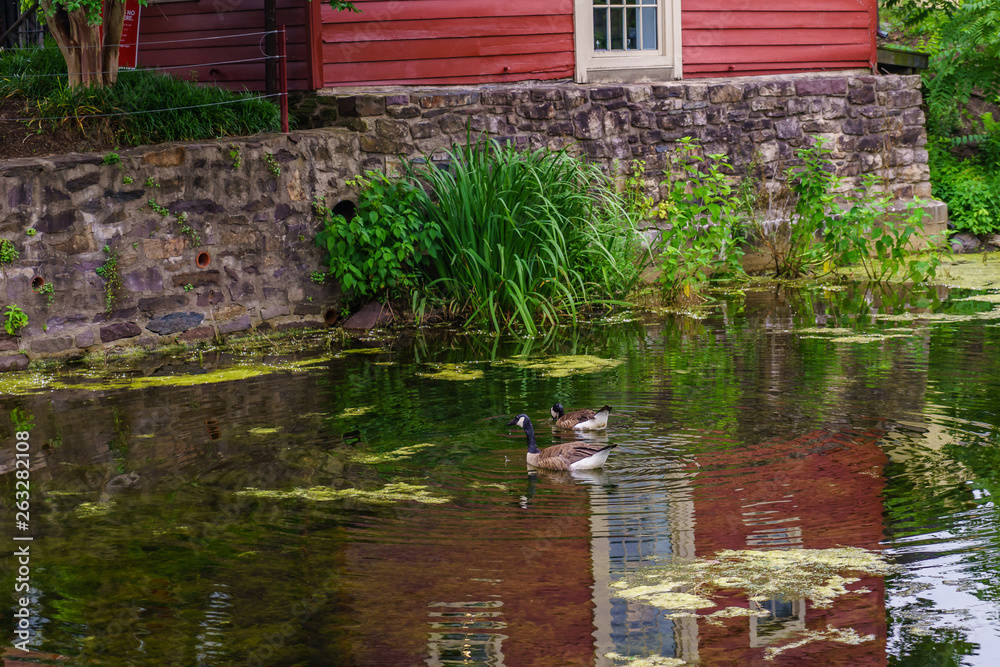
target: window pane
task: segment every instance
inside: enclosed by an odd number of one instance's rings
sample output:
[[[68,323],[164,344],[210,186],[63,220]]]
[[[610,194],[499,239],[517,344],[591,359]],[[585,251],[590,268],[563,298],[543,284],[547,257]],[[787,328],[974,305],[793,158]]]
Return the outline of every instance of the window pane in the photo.
[[[609,4],[614,5],[620,5],[624,4],[624,0],[609,0]]]
[[[624,50],[624,10],[620,8],[614,8],[610,10],[610,49],[615,50]]]
[[[657,7],[642,7],[642,49],[658,49],[657,36]]]
[[[626,39],[626,49],[630,50],[639,49],[638,37],[639,38],[637,23],[638,24],[638,8],[625,8],[627,22]]]
[[[594,5],[597,6],[603,6],[608,4],[608,0],[594,0]]]
[[[646,5],[655,5],[657,1],[658,0],[641,0],[641,4]]]
[[[608,50],[607,35],[607,9],[594,9],[594,50]]]

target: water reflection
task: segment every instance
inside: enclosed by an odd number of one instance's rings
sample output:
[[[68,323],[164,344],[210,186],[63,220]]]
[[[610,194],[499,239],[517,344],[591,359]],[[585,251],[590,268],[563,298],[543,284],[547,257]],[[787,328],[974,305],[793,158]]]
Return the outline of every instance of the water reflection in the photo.
[[[620,657],[668,656],[703,665],[863,665],[986,664],[998,645],[1000,588],[997,515],[992,500],[1000,473],[1000,361],[993,353],[1000,339],[992,302],[957,301],[970,293],[920,289],[898,294],[853,287],[835,291],[776,288],[727,296],[700,319],[662,313],[525,342],[441,332],[387,343],[359,342],[358,349],[297,367],[277,358],[271,371],[210,383],[239,359],[207,356],[193,366],[150,361],[132,375],[145,383],[137,390],[64,372],[47,390],[2,398],[0,409],[30,414],[34,568],[29,592],[35,657],[43,664],[496,665],[626,664]],[[865,577],[827,609],[804,599],[749,599],[743,590],[721,590],[697,615],[623,599],[614,582],[664,559],[710,559],[722,549],[825,549],[845,545],[886,551],[906,569],[892,578]],[[506,418],[525,410],[543,424],[549,404],[616,405],[607,433],[564,434],[539,428],[540,446],[582,437],[619,445],[604,470],[576,474],[526,469],[523,439],[505,430]],[[875,637],[856,645],[818,640],[765,659],[765,653],[830,627]],[[574,375],[555,362],[569,355],[595,355],[620,364]],[[0,450],[7,526],[14,489],[13,450]],[[482,372],[482,378],[427,379],[428,369],[456,363]],[[768,613],[709,621],[705,615],[728,607]],[[5,558],[0,584],[14,588],[15,567]],[[522,354],[537,364],[507,363]],[[189,381],[169,382],[179,368]]]

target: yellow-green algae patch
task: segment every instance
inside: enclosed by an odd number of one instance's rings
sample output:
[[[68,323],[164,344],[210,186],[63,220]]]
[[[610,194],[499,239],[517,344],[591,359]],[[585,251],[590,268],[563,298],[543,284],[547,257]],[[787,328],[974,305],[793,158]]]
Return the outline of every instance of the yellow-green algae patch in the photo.
[[[341,350],[342,353],[347,354],[374,354],[385,353],[388,351],[383,348],[371,347],[373,348],[367,348],[345,349]]]
[[[248,433],[252,435],[259,436],[272,435],[280,432],[282,430],[280,428],[270,427],[254,427],[256,428],[249,429]]]
[[[416,502],[434,504],[448,503],[448,498],[432,495],[427,486],[413,485],[402,482],[386,484],[380,489],[375,490],[351,488],[336,489],[324,486],[301,488],[284,491],[249,488],[239,491],[236,495],[272,499],[297,499],[318,502],[352,499],[371,504],[386,505],[401,502]]]
[[[750,600],[761,601],[777,598],[787,600],[808,598],[816,608],[829,607],[835,598],[860,591],[850,591],[845,587],[858,581],[858,577],[845,577],[840,573],[855,573],[880,577],[899,570],[887,562],[880,554],[855,547],[840,547],[830,549],[762,550],[728,550],[717,553],[714,559],[670,560],[661,565],[630,571],[625,578],[613,584],[617,596],[644,604],[671,609],[668,605],[680,600],[692,605],[702,603],[684,598],[673,598],[667,593],[681,588],[702,593],[701,600],[707,600],[708,591],[719,589],[736,589],[744,591]]]
[[[690,664],[685,661],[677,658],[664,656],[649,656],[645,657],[629,656],[624,656],[614,652],[604,653],[604,657],[618,662],[622,662],[630,667],[679,667]]]
[[[346,408],[336,416],[339,418],[345,418],[361,416],[374,409],[370,406],[361,406],[359,407],[352,407]]]
[[[103,378],[95,382],[78,383],[53,380],[49,386],[56,389],[78,389],[93,390],[116,389],[139,389],[148,387],[167,386],[183,387],[242,380],[282,371],[302,371],[305,367],[325,361],[327,359],[311,359],[287,362],[271,365],[237,365],[200,374],[186,374],[155,376],[142,376],[111,378]]]
[[[600,358],[592,355],[562,355],[540,359],[509,359],[502,362],[523,368],[542,371],[542,375],[550,377],[565,377],[577,374],[599,372],[612,369],[622,364],[622,360]]]
[[[836,642],[851,645],[856,645],[877,639],[875,635],[860,635],[852,628],[838,629],[828,625],[824,631],[807,630],[803,631],[797,640],[783,645],[766,647],[764,655],[766,660],[772,660],[783,652],[792,649],[814,642]]]
[[[801,334],[811,334],[840,335],[850,335],[854,333],[854,330],[845,328],[810,327],[809,328],[795,329],[794,332]]]
[[[951,261],[943,261],[936,270],[936,277],[929,282],[935,284],[961,288],[984,289],[994,285],[1000,285],[1000,253],[981,253],[971,258],[957,258]]]
[[[110,513],[114,508],[116,504],[114,500],[110,501],[93,503],[89,502],[77,506],[74,511],[77,517],[82,518],[92,518],[104,516]]]
[[[417,376],[430,379],[458,381],[468,381],[481,379],[483,376],[483,370],[470,368],[466,365],[462,364],[444,363],[435,363],[433,364],[426,364],[435,371],[433,372],[420,372],[416,373]]]
[[[400,461],[410,457],[422,450],[435,447],[433,443],[420,443],[381,453],[357,453],[351,456],[350,460],[355,462],[367,464],[376,464]]]
[[[832,342],[841,343],[868,343],[881,341],[894,338],[909,338],[913,337],[914,333],[863,333],[846,336],[840,336],[828,339]]]
[[[52,385],[54,379],[52,376],[32,371],[16,371],[0,373],[0,394],[9,395],[13,395],[24,394],[34,390],[47,388]]]

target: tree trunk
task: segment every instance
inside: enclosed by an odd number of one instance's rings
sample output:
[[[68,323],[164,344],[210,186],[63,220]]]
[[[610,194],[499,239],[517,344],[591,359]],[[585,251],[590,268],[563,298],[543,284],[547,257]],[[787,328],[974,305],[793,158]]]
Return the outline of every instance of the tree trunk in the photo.
[[[119,47],[124,21],[124,0],[108,0],[105,8],[104,25],[104,39],[101,43],[99,25],[89,25],[85,9],[67,11],[64,5],[52,6],[52,0],[40,0],[47,25],[67,64],[69,86],[85,85],[101,87],[105,85],[113,85],[117,79],[119,56]]]
[[[120,43],[123,30],[125,7],[125,0],[106,0],[104,8],[104,42],[102,52],[102,61],[103,81],[104,85],[112,85],[116,84],[119,65]]]

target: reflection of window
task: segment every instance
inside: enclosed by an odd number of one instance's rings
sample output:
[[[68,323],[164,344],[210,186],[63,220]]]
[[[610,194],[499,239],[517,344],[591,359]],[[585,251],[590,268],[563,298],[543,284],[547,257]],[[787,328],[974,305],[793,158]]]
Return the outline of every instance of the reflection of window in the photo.
[[[657,0],[594,0],[594,51],[607,51],[658,50]]]

